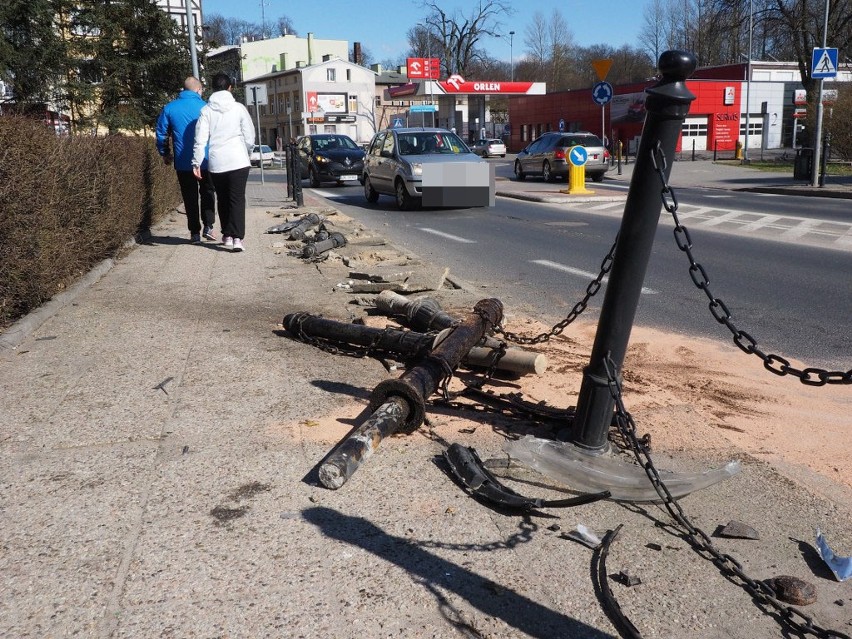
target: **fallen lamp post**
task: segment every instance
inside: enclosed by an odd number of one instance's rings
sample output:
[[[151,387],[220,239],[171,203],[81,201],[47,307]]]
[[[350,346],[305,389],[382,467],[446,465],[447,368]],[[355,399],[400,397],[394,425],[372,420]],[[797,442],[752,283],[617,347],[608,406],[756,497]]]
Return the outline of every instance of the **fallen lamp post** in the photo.
[[[386,380],[377,385],[371,396],[370,405],[373,413],[363,424],[347,435],[319,467],[319,480],[326,488],[335,489],[342,487],[363,462],[377,450],[383,439],[399,431],[412,432],[422,424],[425,418],[425,402],[452,373],[472,347],[480,341],[484,335],[502,320],[503,306],[498,299],[484,299],[476,304],[472,313],[465,315],[457,324],[451,334],[436,347],[431,353],[397,379]]]
[[[448,328],[436,334],[389,328],[382,329],[328,319],[306,313],[293,313],[285,316],[282,323],[285,329],[295,337],[303,341],[310,342],[315,339],[329,340],[337,343],[361,346],[380,352],[390,352],[407,359],[425,356],[451,334],[454,329]],[[509,347],[497,360],[498,349],[489,345],[489,338],[485,337],[478,345],[472,347],[462,360],[465,365],[486,368],[494,365],[495,369],[522,375],[543,373],[548,365],[546,355]]]

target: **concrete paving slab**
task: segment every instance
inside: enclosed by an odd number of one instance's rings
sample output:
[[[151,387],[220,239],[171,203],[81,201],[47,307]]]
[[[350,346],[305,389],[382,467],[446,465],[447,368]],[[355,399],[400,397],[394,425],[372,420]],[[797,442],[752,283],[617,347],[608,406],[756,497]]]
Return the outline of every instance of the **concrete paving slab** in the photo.
[[[99,280],[1,354],[0,387],[6,413],[0,428],[0,549],[0,636],[185,637],[535,637],[617,637],[619,633],[604,610],[591,577],[592,551],[559,535],[580,523],[601,531],[625,524],[608,558],[609,573],[625,570],[642,578],[638,586],[612,585],[619,603],[645,637],[767,639],[779,636],[779,625],[670,528],[661,508],[600,502],[573,509],[529,515],[494,510],[469,497],[447,474],[439,457],[449,440],[474,445],[484,459],[502,456],[501,424],[493,414],[473,414],[476,434],[462,433],[437,410],[416,434],[389,438],[341,491],[318,486],[316,466],[349,429],[364,418],[368,392],[389,374],[376,360],[342,357],[280,335],[283,314],[302,310],[342,319],[361,315],[335,286],[349,271],[341,262],[307,263],[273,247],[280,238],[263,232],[289,214],[280,186],[252,184],[245,254],[231,254],[214,245],[189,246],[182,217],[173,215]],[[851,634],[849,585],[834,581],[813,553],[814,528],[820,526],[836,548],[852,548],[849,507],[811,494],[749,457],[740,476],[683,500],[684,508],[707,533],[735,518],[756,527],[761,540],[715,539],[714,544],[737,557],[756,579],[792,573],[815,583],[819,602],[803,610],[829,627]],[[546,478],[528,472],[505,481],[524,494],[557,497],[566,494]],[[709,458],[660,457],[659,466],[676,470],[716,465],[734,453],[721,445]],[[443,293],[456,305],[468,308],[484,291],[459,289]],[[307,211],[327,208],[309,199]],[[316,426],[321,418],[333,418],[333,425]]]

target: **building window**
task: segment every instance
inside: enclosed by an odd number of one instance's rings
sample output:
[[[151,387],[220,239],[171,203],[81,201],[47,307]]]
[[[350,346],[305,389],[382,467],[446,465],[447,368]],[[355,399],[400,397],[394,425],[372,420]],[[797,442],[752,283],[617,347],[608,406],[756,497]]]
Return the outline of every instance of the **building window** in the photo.
[[[327,81],[332,82],[336,81],[336,71],[334,68],[331,68],[327,69]]]
[[[351,113],[357,113],[358,110],[357,101],[358,103],[357,96],[353,95],[349,95],[349,101],[348,110]]]
[[[763,116],[760,114],[749,114],[749,136],[753,136],[762,135],[763,131]],[[740,136],[746,136],[746,118],[745,114],[742,114],[740,122]]]
[[[380,96],[376,96],[375,101],[376,108],[377,107],[381,107],[382,105],[382,97]]]
[[[700,122],[683,122],[682,129],[682,135],[685,137],[703,137],[707,136],[708,130],[708,126],[706,121]]]
[[[347,82],[351,81],[351,69],[347,69],[346,72],[346,78]]]

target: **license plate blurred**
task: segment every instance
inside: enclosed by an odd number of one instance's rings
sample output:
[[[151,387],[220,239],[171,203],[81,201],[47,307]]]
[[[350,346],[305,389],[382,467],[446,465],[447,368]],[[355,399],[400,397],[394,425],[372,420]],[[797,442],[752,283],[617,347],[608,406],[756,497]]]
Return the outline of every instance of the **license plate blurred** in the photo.
[[[339,179],[342,181],[353,181],[357,180],[357,175],[341,175]]]

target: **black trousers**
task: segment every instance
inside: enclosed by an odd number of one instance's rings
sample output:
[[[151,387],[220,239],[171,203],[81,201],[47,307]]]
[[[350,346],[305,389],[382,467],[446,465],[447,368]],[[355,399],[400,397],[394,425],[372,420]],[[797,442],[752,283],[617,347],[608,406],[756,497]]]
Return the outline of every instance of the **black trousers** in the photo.
[[[215,224],[215,191],[208,171],[202,171],[202,180],[200,181],[195,177],[192,171],[184,171],[176,170],[187,217],[188,230],[192,233],[200,233],[202,229],[202,221],[204,226],[212,228]],[[199,198],[201,205],[199,209]]]
[[[214,185],[218,203],[219,214],[223,236],[229,236],[235,238],[243,239],[245,235],[245,222],[246,188],[250,167],[246,167],[227,172],[210,174]]]

